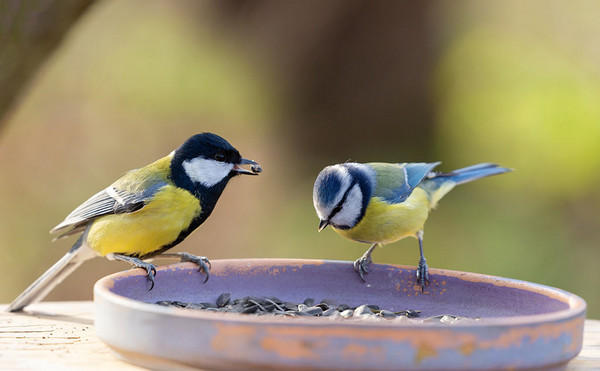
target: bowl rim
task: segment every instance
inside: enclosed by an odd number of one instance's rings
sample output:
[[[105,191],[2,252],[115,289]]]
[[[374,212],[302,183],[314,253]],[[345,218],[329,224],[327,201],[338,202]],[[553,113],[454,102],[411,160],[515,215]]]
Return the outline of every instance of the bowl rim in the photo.
[[[241,324],[279,324],[309,326],[319,326],[330,325],[334,326],[379,327],[420,328],[441,327],[462,328],[499,326],[534,325],[572,319],[586,313],[587,305],[584,299],[574,294],[561,289],[541,284],[520,280],[484,274],[436,268],[429,268],[430,274],[456,278],[464,281],[488,283],[534,292],[568,304],[568,308],[552,312],[540,314],[499,317],[487,317],[482,321],[464,321],[450,326],[439,322],[397,321],[371,321],[356,319],[339,319],[323,317],[293,317],[260,315],[262,316],[244,315],[233,313],[211,312],[196,310],[187,310],[183,308],[162,306],[129,298],[115,293],[111,290],[114,278],[125,279],[137,276],[146,276],[145,270],[133,269],[112,274],[102,278],[94,284],[94,302],[101,298],[119,306],[128,307],[134,310],[201,320],[215,320]],[[295,266],[310,265],[319,265],[327,263],[342,264],[353,264],[348,261],[332,260],[273,258],[242,258],[238,259],[219,259],[211,260],[211,264],[240,262],[267,265],[291,265]],[[197,270],[197,266],[192,263],[176,263],[172,264],[157,266],[157,272],[176,269],[189,270]],[[387,264],[376,264],[377,266],[403,270],[416,270],[414,266]]]

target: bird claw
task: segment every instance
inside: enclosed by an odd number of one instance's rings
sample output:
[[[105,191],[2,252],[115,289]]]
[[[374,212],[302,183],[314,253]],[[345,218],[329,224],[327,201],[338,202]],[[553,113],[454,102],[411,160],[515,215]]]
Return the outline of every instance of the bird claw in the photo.
[[[145,269],[147,273],[147,277],[151,282],[151,286],[149,290],[147,291],[151,291],[153,288],[155,284],[155,280],[156,272],[157,274],[156,268],[154,265],[147,263],[148,264],[144,267],[141,267]]]
[[[369,255],[368,257],[363,255],[363,256],[355,261],[353,265],[355,270],[359,275],[363,282],[366,282],[364,275],[369,273],[367,266],[372,263],[372,260]]]
[[[419,264],[416,272],[417,284],[421,285],[421,289],[423,293],[424,289],[425,285],[430,283],[428,273],[428,266],[425,258],[422,258],[419,260]]]
[[[114,259],[129,263],[136,268],[141,268],[145,270],[147,275],[148,281],[150,279],[151,285],[148,291],[152,290],[155,284],[155,277],[157,273],[156,266],[150,263],[144,261],[136,257],[120,254],[112,254]]]
[[[150,280],[151,284],[151,285],[148,291],[152,290],[155,284],[155,278],[157,273],[156,268],[153,264],[145,262],[140,260],[141,261],[133,261],[132,264],[137,268],[141,268],[145,270],[146,271],[148,280]]]
[[[209,272],[212,267],[210,261],[206,257],[202,256],[198,256],[188,253],[179,253],[180,258],[182,262],[191,262],[198,265],[198,270],[199,272],[203,271],[206,275],[204,282],[205,283],[208,281],[210,274]]]

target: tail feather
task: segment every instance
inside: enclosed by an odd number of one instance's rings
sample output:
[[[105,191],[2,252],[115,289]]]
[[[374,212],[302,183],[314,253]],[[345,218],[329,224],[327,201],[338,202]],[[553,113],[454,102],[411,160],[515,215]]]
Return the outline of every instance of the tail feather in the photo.
[[[458,184],[461,184],[485,177],[504,173],[512,171],[511,169],[500,167],[499,165],[488,163],[479,164],[455,170],[448,173],[435,173],[422,183],[421,187],[425,189],[430,196],[430,207],[434,208],[442,197],[443,197]]]
[[[70,250],[25,290],[8,306],[7,311],[12,312],[20,311],[29,305],[42,300],[45,297],[60,283],[86,260],[92,257],[88,254],[82,253],[82,238],[80,238]]]
[[[453,181],[457,184],[461,184],[485,177],[496,175],[512,171],[513,170],[506,168],[498,166],[500,165],[489,163],[483,163],[459,169],[446,174],[440,174],[439,176],[448,178]]]

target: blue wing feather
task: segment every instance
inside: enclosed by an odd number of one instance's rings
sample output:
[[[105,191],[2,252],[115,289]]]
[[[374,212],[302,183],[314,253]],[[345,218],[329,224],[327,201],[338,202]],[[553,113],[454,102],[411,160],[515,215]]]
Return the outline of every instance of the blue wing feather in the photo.
[[[434,163],[416,163],[388,164],[374,163],[370,165],[377,170],[378,176],[378,184],[377,195],[387,202],[392,204],[404,202],[411,194],[414,190],[440,162]]]
[[[411,189],[411,191],[418,186],[429,173],[437,166],[442,162],[436,162],[434,163],[406,163],[405,167],[407,174],[407,182]]]

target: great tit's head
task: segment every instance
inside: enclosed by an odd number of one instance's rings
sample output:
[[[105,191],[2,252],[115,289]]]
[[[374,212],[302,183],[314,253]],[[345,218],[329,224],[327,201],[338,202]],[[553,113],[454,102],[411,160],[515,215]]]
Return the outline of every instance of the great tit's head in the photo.
[[[173,152],[172,167],[172,171],[184,172],[185,177],[192,182],[208,188],[218,185],[223,185],[223,181],[228,180],[233,177],[241,174],[256,175],[262,171],[258,163],[251,160],[245,159],[240,155],[239,151],[223,138],[215,134],[209,133],[203,133],[192,136],[177,149]],[[242,165],[252,165],[250,170],[243,168]]]
[[[325,167],[319,174],[315,182],[313,193],[313,201],[315,209],[320,220],[319,231],[330,225],[338,229],[349,229],[354,227],[363,217],[371,196],[375,177],[373,171],[366,165],[355,163],[345,163]]]

